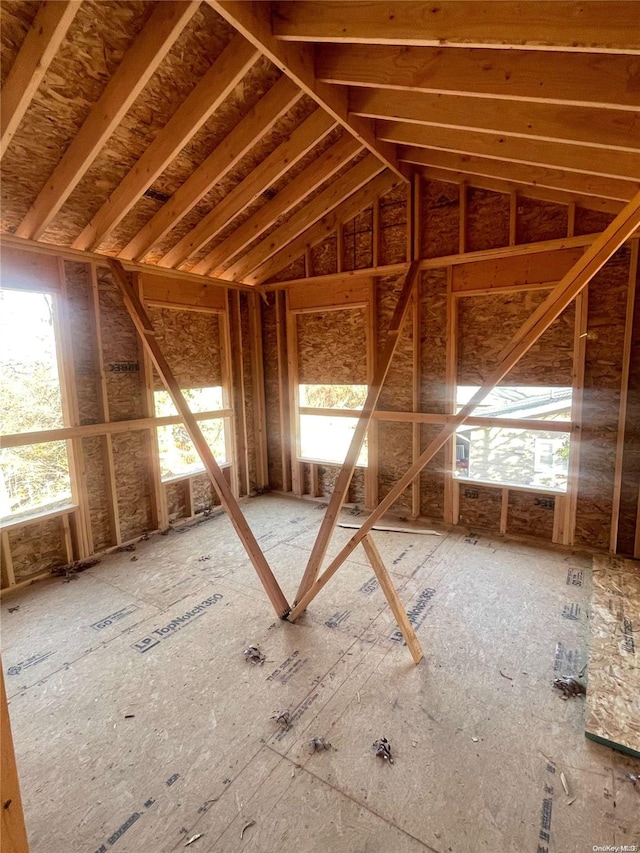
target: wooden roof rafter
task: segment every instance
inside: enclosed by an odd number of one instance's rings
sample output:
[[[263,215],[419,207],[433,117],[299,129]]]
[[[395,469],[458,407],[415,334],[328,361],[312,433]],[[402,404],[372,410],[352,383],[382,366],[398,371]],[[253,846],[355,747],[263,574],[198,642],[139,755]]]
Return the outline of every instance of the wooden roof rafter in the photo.
[[[21,47],[18,56],[12,66],[0,96],[1,106],[0,159],[3,157],[48,68],[64,39],[81,4],[81,0],[51,0],[43,2]]]
[[[634,181],[640,179],[640,157],[633,153],[557,143],[440,127],[427,127],[399,122],[380,122],[377,127],[380,137],[406,146],[439,149],[494,159],[504,163],[509,162],[559,169],[570,172]]]
[[[140,259],[189,213],[192,208],[240,161],[245,154],[271,130],[276,123],[304,94],[289,78],[282,76],[253,108],[248,112],[228,135],[178,189],[171,198],[145,226],[135,235],[117,256],[122,259]]]
[[[289,218],[284,222],[270,235],[245,254],[224,273],[221,277],[236,281],[240,280],[250,284],[257,283],[262,267],[275,255],[289,243],[347,198],[365,185],[374,177],[386,168],[373,154],[368,154],[365,158],[352,167],[337,180],[329,185],[297,212],[295,216]]]
[[[618,201],[628,201],[640,187],[640,182],[599,176],[527,164],[516,163],[433,148],[401,147],[398,154],[402,161],[414,165],[425,166],[453,172],[462,172],[477,176],[506,180],[513,182],[583,195]]]
[[[436,4],[410,0],[381,3],[374,0],[290,0],[273,4],[273,32],[275,39],[284,41],[383,44],[415,46],[454,46],[533,49],[537,50],[640,54],[633,24],[637,24],[637,3],[632,0],[589,0],[585,2],[570,0],[528,0],[524,2],[493,2],[485,0],[442,0]]]
[[[95,248],[106,239],[155,180],[203,125],[260,57],[260,52],[240,35],[236,35],[218,57],[130,171],[73,243],[74,248],[86,249]]]
[[[193,228],[158,261],[158,265],[167,268],[175,268],[196,254],[219,233],[237,216],[306,154],[336,126],[335,118],[317,108],[302,124],[243,180]]]
[[[282,248],[275,254],[254,273],[252,284],[261,285],[267,282],[281,270],[299,258],[306,250],[318,244],[324,239],[334,233],[338,227],[375,203],[377,199],[387,193],[399,183],[397,176],[389,170],[384,170],[368,182],[358,191],[349,196],[331,211]]]
[[[352,88],[349,100],[351,113],[385,121],[398,121],[415,125],[500,135],[566,145],[587,146],[611,151],[615,157],[618,150],[640,154],[640,97],[637,111],[625,111],[507,100],[497,100],[456,95]]]
[[[232,259],[259,237],[273,224],[319,187],[362,150],[363,146],[347,133],[340,138],[289,183],[271,200],[251,216],[228,237],[193,268],[194,272],[201,274],[212,273],[215,277],[230,278],[234,276],[225,273],[222,268],[225,262]]]
[[[637,62],[632,56],[621,54],[563,52],[545,53],[543,64],[535,50],[499,51],[489,48],[435,47],[414,47],[391,45],[351,44],[324,44],[316,46],[315,65],[317,80],[337,85],[418,93],[467,96],[492,100],[504,100],[560,106],[595,107],[603,109],[639,111],[637,90],[629,83],[635,79]]]
[[[299,85],[302,90],[312,98],[375,155],[404,181],[408,180],[398,167],[394,146],[390,146],[376,138],[371,120],[348,116],[348,94],[316,80],[314,69],[314,48],[308,45],[288,45],[275,39],[271,27],[271,8],[269,3],[249,3],[242,0],[207,0],[210,6],[247,38],[253,42],[272,62]]]
[[[131,46],[95,104],[29,211],[16,230],[17,236],[29,239],[39,239],[94,161],[100,151],[169,51],[199,6],[199,0],[180,0],[176,3],[162,4],[155,8],[143,30]]]

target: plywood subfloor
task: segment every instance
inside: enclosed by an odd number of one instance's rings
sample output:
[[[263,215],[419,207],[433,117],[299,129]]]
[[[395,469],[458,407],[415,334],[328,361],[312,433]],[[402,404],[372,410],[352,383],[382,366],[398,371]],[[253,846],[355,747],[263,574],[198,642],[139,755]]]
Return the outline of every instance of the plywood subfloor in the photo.
[[[589,680],[585,729],[588,737],[640,758],[640,665],[638,661],[638,631],[640,627],[640,563],[617,557],[602,556],[593,558],[593,594],[591,608],[589,650]]]
[[[579,672],[586,661],[591,558],[456,531],[437,537],[374,533],[427,655],[417,668],[411,662],[363,552],[359,548],[296,625],[277,620],[225,515],[185,531],[140,542],[135,553],[114,554],[70,584],[54,578],[7,597],[2,603],[3,657],[32,853],[171,853],[197,833],[193,853],[269,853],[289,849],[311,853],[476,853],[482,851],[571,853],[598,845],[639,843],[640,792],[628,779],[640,762],[584,738],[584,699],[562,701],[551,685],[555,675]],[[243,504],[249,520],[289,599],[294,595],[323,515],[313,503],[266,495]],[[371,743],[382,735],[390,739],[396,762],[391,766],[372,755]],[[241,652],[250,643],[259,643],[268,658],[263,666],[248,665]],[[269,716],[283,708],[291,709],[293,725],[283,732]],[[312,755],[308,740],[323,736],[333,748]],[[329,551],[334,555],[350,534],[338,528]],[[561,772],[571,793],[564,794]]]

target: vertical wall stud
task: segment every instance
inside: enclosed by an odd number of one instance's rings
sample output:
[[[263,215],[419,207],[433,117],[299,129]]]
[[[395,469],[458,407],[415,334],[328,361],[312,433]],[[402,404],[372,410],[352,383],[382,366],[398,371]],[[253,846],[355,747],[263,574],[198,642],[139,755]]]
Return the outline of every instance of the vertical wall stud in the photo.
[[[261,488],[267,486],[269,481],[266,424],[266,412],[264,374],[264,363],[260,296],[256,293],[250,293],[248,299],[251,345],[252,384],[254,399],[254,437],[256,452],[256,466],[257,486]]]
[[[291,452],[290,427],[290,401],[287,356],[287,330],[285,294],[277,290],[275,294],[278,368],[281,448],[282,464],[282,488],[285,493],[291,490],[291,465],[292,461]]]
[[[631,241],[631,254],[629,272],[626,308],[620,395],[614,476],[614,486],[610,533],[610,551],[614,554],[617,550],[617,544],[619,523],[625,437],[625,431],[627,415],[628,392],[635,303],[635,295],[638,277],[638,271],[639,239]]]
[[[157,529],[164,530],[168,528],[169,522],[165,487],[162,482],[157,427],[152,427],[144,433],[143,441],[150,467],[151,501],[153,526]],[[155,417],[154,385],[153,378],[153,366],[150,355],[139,339],[138,346],[142,395],[142,408],[144,417]],[[136,274],[134,281],[138,297],[144,304],[144,296],[141,277]]]
[[[452,290],[452,267],[447,269],[447,306],[446,311],[447,319],[445,369],[445,415],[453,415],[456,411],[457,354],[458,316],[458,302]],[[454,475],[456,468],[456,438],[454,433],[447,441],[444,447],[444,521],[448,524],[454,524]]]
[[[97,388],[98,416],[104,423],[108,423],[110,419],[106,374],[104,367],[102,332],[99,299],[99,286],[98,282],[96,264],[90,263],[92,319],[95,346],[94,351],[97,376]],[[112,541],[119,545],[122,541],[120,528],[113,449],[113,439],[109,433],[100,438],[102,446],[103,463],[105,472],[108,511],[112,537]],[[139,362],[143,362],[141,353]],[[147,412],[143,413],[148,416]]]

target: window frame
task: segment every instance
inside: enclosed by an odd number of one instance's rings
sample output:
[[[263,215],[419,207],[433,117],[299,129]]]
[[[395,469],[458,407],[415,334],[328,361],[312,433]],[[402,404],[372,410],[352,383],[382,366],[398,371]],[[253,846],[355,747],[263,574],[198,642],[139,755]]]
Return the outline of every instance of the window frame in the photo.
[[[66,294],[52,284],[50,287],[30,282],[29,286],[11,285],[2,281],[0,285],[0,291],[7,291],[48,296],[51,300],[51,307],[53,338],[56,358],[56,369],[60,393],[62,425],[53,429],[64,429],[73,426],[72,419],[74,395],[70,377],[72,370],[68,365],[69,353],[65,343],[66,314],[62,302]],[[50,504],[39,507],[13,512],[0,517],[0,529],[6,531],[30,522],[65,516],[80,509],[80,500],[77,479],[73,439],[60,439],[65,441],[70,491],[69,500],[55,505]],[[19,434],[27,437],[33,433],[41,432],[44,430],[29,430]],[[35,443],[27,440],[22,444],[14,445],[16,449]],[[50,439],[42,443],[53,443]],[[7,432],[5,436],[13,435]]]

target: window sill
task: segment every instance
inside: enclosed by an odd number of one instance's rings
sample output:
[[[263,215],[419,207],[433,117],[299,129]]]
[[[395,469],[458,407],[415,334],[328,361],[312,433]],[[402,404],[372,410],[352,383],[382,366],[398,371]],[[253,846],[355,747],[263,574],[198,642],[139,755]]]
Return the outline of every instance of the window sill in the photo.
[[[454,475],[453,480],[460,484],[471,488],[477,485],[480,486],[512,491],[520,491],[532,493],[550,494],[564,496],[567,492],[561,489],[549,487],[532,485],[521,485],[485,480],[467,478]]]
[[[320,465],[341,468],[345,462],[323,460],[306,457],[297,457],[297,461],[302,463]],[[368,464],[356,464],[356,468],[364,470],[368,469]]]
[[[18,528],[34,522],[39,522],[51,520],[75,512],[78,508],[78,504],[69,504],[62,506],[47,510],[37,511],[30,513],[26,513],[19,516],[6,516],[0,519],[0,530],[6,531]]]
[[[207,470],[204,468],[184,474],[172,475],[165,477],[161,477],[161,481],[163,485],[171,484],[191,479],[203,475],[207,475]],[[218,463],[221,469],[232,468],[232,463],[226,462],[222,464]]]

